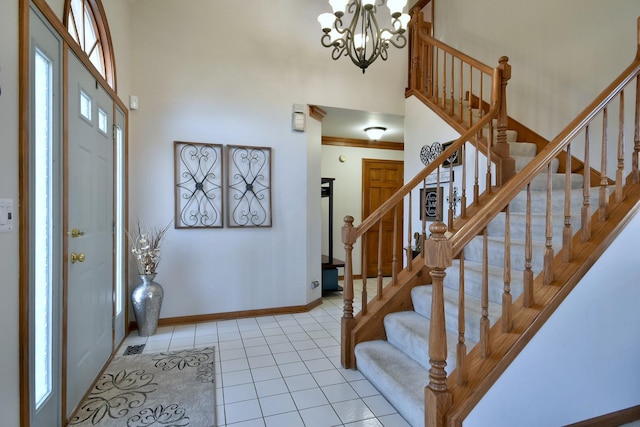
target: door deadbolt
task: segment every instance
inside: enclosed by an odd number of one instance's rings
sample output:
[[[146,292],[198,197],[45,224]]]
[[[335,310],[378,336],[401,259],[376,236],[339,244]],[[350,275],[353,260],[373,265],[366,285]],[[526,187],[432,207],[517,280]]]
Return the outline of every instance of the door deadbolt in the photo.
[[[72,228],[70,232],[70,234],[72,238],[76,238],[82,236],[84,236],[85,233],[79,229],[77,228]]]
[[[71,263],[81,262],[81,263],[85,261],[85,254],[83,253],[78,253],[72,252],[71,255]]]

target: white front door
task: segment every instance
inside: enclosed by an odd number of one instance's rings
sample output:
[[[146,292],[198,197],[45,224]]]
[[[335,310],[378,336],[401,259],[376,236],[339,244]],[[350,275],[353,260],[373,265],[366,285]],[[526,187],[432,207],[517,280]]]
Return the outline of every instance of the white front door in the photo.
[[[67,366],[66,370],[67,398],[66,413],[69,417],[102,369],[110,356],[113,348],[114,233],[113,138],[113,101],[71,51],[68,56],[68,122],[67,213],[68,217],[66,259],[68,273],[66,306]]]

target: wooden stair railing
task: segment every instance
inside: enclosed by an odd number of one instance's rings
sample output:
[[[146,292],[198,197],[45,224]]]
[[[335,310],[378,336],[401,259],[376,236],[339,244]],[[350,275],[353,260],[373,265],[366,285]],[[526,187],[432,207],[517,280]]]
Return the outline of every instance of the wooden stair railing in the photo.
[[[398,274],[396,268],[386,287],[380,276],[374,302],[377,308],[384,304],[385,296],[424,271],[419,267],[423,262],[431,276],[432,290],[429,348],[430,364],[429,383],[425,389],[425,426],[436,427],[448,425],[461,426],[464,419],[584,275],[629,220],[640,211],[640,178],[638,169],[640,154],[640,21],[639,17],[637,50],[635,60],[590,104],[520,172],[496,191],[491,191],[492,179],[490,169],[485,173],[486,192],[479,192],[477,153],[483,141],[487,143],[487,157],[491,158],[492,138],[486,138],[483,129],[490,128],[500,113],[500,99],[505,73],[504,66],[493,68],[490,110],[476,122],[470,116],[469,129],[447,149],[357,227],[353,227],[353,217],[346,217],[342,232],[346,251],[341,359],[344,367],[355,368],[354,346],[362,339],[358,332],[372,314],[367,308],[366,277],[363,273],[362,311],[354,317],[353,302],[354,295],[352,248],[388,214],[396,221],[398,208],[402,202],[412,212],[414,194],[420,187],[424,188],[427,177],[434,173],[439,188],[444,160],[471,143],[476,150],[474,193],[471,200],[466,200],[466,190],[463,186],[463,207],[469,207],[457,221],[455,229],[439,220],[430,226],[431,238],[426,239],[426,221],[422,220],[422,254]],[[474,242],[482,247],[482,288],[479,343],[467,353],[465,334],[465,250]],[[449,377],[445,370],[447,355],[443,286],[448,266],[459,263],[459,286],[457,367]],[[488,225],[499,215],[504,215],[504,265],[499,285],[502,295],[501,315],[492,321],[489,291],[495,287],[488,270]],[[524,212],[524,249],[522,254],[514,255],[510,216],[517,199]],[[591,171],[593,162],[600,172],[598,195],[592,195],[591,173],[584,173],[579,180],[574,180],[572,160],[576,155],[581,157],[583,171]],[[543,243],[535,250],[533,230],[535,210],[542,219]],[[513,301],[512,274],[515,270],[522,273],[522,294]],[[559,186],[552,166],[556,158],[563,158],[563,174]],[[579,208],[573,208],[572,197],[577,191],[581,199]],[[533,191],[544,193],[541,201],[533,202]],[[609,136],[611,127],[617,129],[617,137],[613,143]],[[633,148],[629,154],[627,137],[633,133]],[[554,219],[561,218],[560,232],[554,231]],[[595,196],[598,200],[596,210],[591,205]],[[410,246],[411,219],[407,234]],[[393,239],[402,238],[397,230]]]
[[[640,178],[638,168],[640,153],[640,21],[639,17],[637,54],[634,61],[546,147],[510,181],[492,195],[491,204],[484,204],[447,239],[447,226],[440,221],[431,225],[432,237],[425,242],[425,260],[432,278],[432,291],[429,351],[430,362],[429,383],[425,390],[425,425],[429,427],[461,426],[463,420],[593,264],[619,231],[640,209]],[[442,286],[449,266],[459,257],[460,269],[460,295],[464,294],[464,251],[474,241],[482,246],[482,312],[479,319],[480,341],[468,354],[465,347],[464,298],[460,299],[458,357],[455,371],[447,378],[446,370],[447,347]],[[504,260],[503,277],[500,283],[490,283],[487,261],[488,255],[487,226],[500,214],[504,215]],[[572,155],[581,155],[587,172],[594,162],[600,171],[597,207],[592,207],[591,173],[586,173],[577,187],[570,173],[564,172],[563,182],[557,183],[552,172],[552,162],[561,155],[565,163],[564,171],[572,171]],[[511,206],[518,197],[525,200],[525,233],[524,253],[519,257],[510,252],[516,239],[511,238],[510,219]],[[494,285],[502,289],[502,313],[492,326],[489,318],[489,288]],[[538,254],[532,242],[534,210],[538,210],[544,219],[543,243]],[[512,271],[522,271],[523,295],[511,302]],[[532,189],[537,186],[547,194],[539,207],[532,203]],[[583,195],[579,214],[572,212],[571,196],[577,191]],[[559,238],[554,239],[554,218],[560,217]],[[553,201],[564,200],[555,208],[561,215],[554,215]],[[532,259],[540,260],[540,269],[535,271]],[[628,135],[633,135],[632,150],[626,141]],[[610,129],[618,130],[616,137],[610,137]],[[579,224],[574,224],[574,217],[578,217]]]
[[[384,217],[392,217],[395,225],[394,242],[407,236],[406,252],[408,261],[406,267],[402,269],[398,268],[402,258],[401,254],[393,253],[394,264],[391,280],[385,286],[382,274],[378,273],[376,294],[372,295],[375,301],[382,301],[385,297],[385,289],[399,285],[398,277],[402,277],[404,282],[411,282],[416,274],[421,274],[422,269],[413,267],[425,264],[419,260],[412,260],[412,250],[411,245],[412,227],[411,212],[416,205],[414,199],[420,200],[420,206],[424,206],[424,201],[420,199],[419,190],[427,187],[426,180],[429,175],[434,174],[437,185],[440,188],[441,175],[445,168],[444,164],[457,150],[464,159],[467,142],[474,145],[475,161],[471,166],[463,162],[462,207],[461,217],[466,216],[466,207],[470,204],[475,207],[480,206],[483,200],[490,197],[491,189],[495,184],[490,165],[486,169],[483,182],[479,178],[483,172],[479,168],[480,147],[484,145],[487,152],[492,153],[493,122],[501,114],[506,114],[502,106],[505,70],[509,65],[502,58],[498,67],[491,68],[474,60],[475,68],[481,68],[483,73],[490,74],[491,95],[489,99],[490,110],[478,117],[469,128],[440,155],[380,206],[357,227],[353,225],[354,218],[347,215],[342,231],[342,240],[345,246],[344,289],[343,295],[344,303],[342,322],[342,343],[341,360],[344,367],[355,368],[354,346],[367,335],[358,324],[364,319],[374,316],[369,312],[366,270],[362,269],[363,294],[361,311],[356,317],[354,313],[353,261],[352,254],[354,244],[367,238],[367,232],[378,227]],[[399,218],[397,212],[405,203],[408,208],[409,218],[406,233],[398,229]],[[467,198],[466,177],[470,168],[475,177],[472,195]],[[454,200],[450,196],[448,209],[450,222],[449,227],[453,227]],[[426,217],[421,218],[421,241],[424,242],[426,235]],[[363,256],[362,265],[367,265],[366,258],[373,255],[365,252]],[[379,236],[378,247],[390,243],[381,241],[382,232]],[[447,48],[451,55],[458,57],[456,50]],[[449,184],[449,194],[453,194],[453,180]],[[380,272],[381,256],[377,259]],[[498,134],[507,130],[498,128]],[[380,311],[374,315],[380,320]]]
[[[409,86],[406,96],[413,95],[417,97],[461,134],[466,130],[486,111],[485,107],[490,105],[492,68],[432,37],[432,28],[430,22],[425,22],[421,6],[412,8],[412,17],[409,28],[410,32],[410,49]],[[497,183],[504,183],[515,174],[515,161],[510,157],[508,145],[506,141],[506,132],[508,124],[506,86],[511,77],[511,67],[508,63],[508,58],[504,56],[499,59],[502,71],[500,91],[500,111],[496,119],[497,136],[492,151],[488,151],[488,145],[482,144],[477,148],[497,166]],[[493,135],[494,124],[490,123],[489,135]]]

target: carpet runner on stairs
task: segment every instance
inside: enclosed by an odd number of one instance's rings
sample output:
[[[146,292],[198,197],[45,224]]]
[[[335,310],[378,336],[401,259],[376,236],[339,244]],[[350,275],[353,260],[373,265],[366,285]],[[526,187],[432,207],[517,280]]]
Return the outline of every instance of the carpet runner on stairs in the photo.
[[[429,323],[431,308],[431,286],[416,286],[411,293],[414,310],[389,314],[383,319],[387,340],[362,342],[355,347],[357,368],[380,392],[412,426],[424,426],[424,389],[428,383],[429,357],[428,353]],[[465,338],[468,352],[479,341],[480,336],[483,236],[477,236],[465,249]],[[501,212],[487,227],[489,250],[489,316],[492,326],[500,316],[504,279],[504,256],[505,214]],[[511,264],[511,291],[514,301],[522,293],[523,287],[524,254],[526,210],[526,192],[522,191],[510,204]],[[545,238],[547,172],[536,177],[531,185],[532,212],[531,216],[533,251],[532,268],[536,277],[542,270]],[[456,367],[456,346],[458,338],[458,305],[459,261],[455,259],[453,266],[448,269],[444,284],[445,312],[448,352],[446,371],[449,376]],[[564,199],[565,175],[557,173],[559,162],[555,160],[551,163],[553,192],[563,195],[552,198],[553,243],[556,253],[560,247],[564,223]],[[517,134],[508,132],[510,153],[516,160],[516,169],[521,170],[536,154],[536,144],[517,141]],[[571,199],[572,224],[580,224],[580,211],[583,202],[582,175],[571,174]],[[598,207],[598,188],[592,188],[590,192],[592,211]]]

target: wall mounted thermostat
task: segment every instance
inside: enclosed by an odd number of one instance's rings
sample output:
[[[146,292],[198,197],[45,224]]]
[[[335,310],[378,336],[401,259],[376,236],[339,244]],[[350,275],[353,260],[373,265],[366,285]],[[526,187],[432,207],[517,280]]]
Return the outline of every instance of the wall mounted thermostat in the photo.
[[[13,227],[13,199],[0,199],[0,233],[8,233],[12,231]]]
[[[294,104],[293,107],[292,124],[292,128],[294,131],[303,132],[305,131],[305,118],[306,120],[304,105],[298,104]]]

